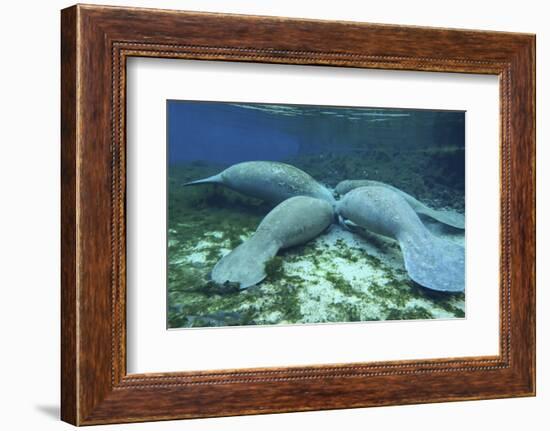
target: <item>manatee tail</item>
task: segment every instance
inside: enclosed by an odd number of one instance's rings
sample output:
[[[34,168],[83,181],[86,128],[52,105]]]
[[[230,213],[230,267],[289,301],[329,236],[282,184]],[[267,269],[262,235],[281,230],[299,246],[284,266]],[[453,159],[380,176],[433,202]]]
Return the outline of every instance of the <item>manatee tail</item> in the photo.
[[[223,180],[221,174],[217,174],[212,176],[202,179],[185,183],[184,182],[183,186],[189,186],[201,184],[219,184],[223,183]]]
[[[453,211],[441,211],[435,210],[423,204],[422,206],[416,209],[417,214],[430,218],[444,224],[448,225],[457,229],[465,229],[465,220],[464,215]]]
[[[256,233],[249,239],[244,242],[220,260],[214,267],[211,273],[211,277],[213,281],[219,284],[230,283],[238,283],[241,289],[244,289],[259,283],[266,277],[265,268],[268,261],[276,255],[280,247],[276,241],[271,240],[264,235]]]
[[[419,284],[432,290],[448,292],[463,292],[465,288],[465,250],[463,246],[432,235],[427,230],[414,235],[408,233],[402,236],[399,241],[404,258],[405,266],[410,277]]]

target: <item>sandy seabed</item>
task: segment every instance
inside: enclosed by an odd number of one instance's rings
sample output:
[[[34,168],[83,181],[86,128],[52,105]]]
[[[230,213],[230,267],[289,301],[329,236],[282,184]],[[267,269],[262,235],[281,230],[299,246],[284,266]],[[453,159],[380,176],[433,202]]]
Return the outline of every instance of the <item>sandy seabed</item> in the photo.
[[[178,241],[178,230],[185,232],[187,226],[183,223],[169,231],[169,266],[172,272],[169,283],[169,327],[189,327],[343,322],[386,320],[462,318],[465,314],[464,294],[449,294],[430,291],[411,281],[406,272],[398,242],[372,234],[357,235],[335,224],[330,226],[324,234],[304,245],[281,251],[267,269],[268,277],[258,285],[245,290],[228,287],[216,286],[208,281],[208,273],[219,259],[232,250],[234,244],[245,240],[253,233],[253,229],[241,231],[236,241],[221,230],[204,231],[198,242]],[[463,243],[464,235],[455,233],[438,233],[452,241]]]

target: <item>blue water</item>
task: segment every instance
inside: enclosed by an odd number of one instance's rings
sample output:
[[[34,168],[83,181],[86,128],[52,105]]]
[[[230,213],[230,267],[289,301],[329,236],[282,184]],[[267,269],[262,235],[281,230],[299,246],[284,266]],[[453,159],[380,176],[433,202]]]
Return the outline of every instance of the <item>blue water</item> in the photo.
[[[269,160],[280,161],[306,154],[335,153],[351,154],[359,150],[384,148],[394,151],[420,149],[435,149],[443,147],[464,148],[465,116],[464,111],[450,111],[312,106],[181,101],[171,100],[167,102],[168,118],[169,165],[182,162],[199,161],[229,164],[252,160]]]

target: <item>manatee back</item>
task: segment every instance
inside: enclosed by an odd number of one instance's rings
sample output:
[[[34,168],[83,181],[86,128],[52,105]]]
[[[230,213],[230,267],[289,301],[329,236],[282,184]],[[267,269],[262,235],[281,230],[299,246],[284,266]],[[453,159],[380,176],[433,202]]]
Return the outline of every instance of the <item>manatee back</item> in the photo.
[[[273,209],[262,221],[258,227],[257,234],[263,235],[267,235],[279,243],[281,248],[289,247],[303,243],[317,236],[331,224],[334,219],[334,211],[332,205],[323,200],[306,196],[297,196],[286,200]]]
[[[371,185],[369,180],[343,180],[335,187],[335,191],[341,196],[342,196],[346,194],[350,191],[359,187],[367,186]]]
[[[372,180],[344,180],[339,183],[335,188],[336,192],[340,195],[344,195],[353,190],[360,187],[383,187],[391,190],[399,194],[414,208],[417,201],[416,199],[407,193],[389,184],[378,181]]]
[[[291,197],[301,195],[315,197],[333,202],[334,198],[328,189],[323,186],[307,173],[293,166],[284,163],[263,161],[252,161],[237,164],[230,167],[222,173],[223,183],[229,187],[242,193],[274,203],[279,203]]]
[[[335,190],[341,197],[355,188],[367,186],[378,186],[387,188],[401,195],[418,215],[458,229],[464,229],[465,225],[464,215],[461,214],[454,211],[440,210],[436,210],[429,207],[409,194],[391,185],[377,181],[371,180],[343,180],[336,186]]]
[[[374,186],[366,186],[354,189],[345,195],[343,199],[337,204],[337,211],[345,218],[366,229],[378,234],[397,239],[402,232],[407,230],[414,229],[418,225],[423,225],[414,211],[402,196],[398,193],[386,187]]]

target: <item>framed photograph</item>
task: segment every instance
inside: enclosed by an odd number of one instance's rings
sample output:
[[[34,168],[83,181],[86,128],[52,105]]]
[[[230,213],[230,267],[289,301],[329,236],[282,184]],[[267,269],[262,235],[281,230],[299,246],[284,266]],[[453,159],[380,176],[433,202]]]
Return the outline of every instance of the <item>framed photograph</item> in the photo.
[[[62,396],[61,419],[76,425],[84,425],[527,396],[535,395],[535,36],[523,34],[81,5],[62,10]]]
[[[413,319],[465,318],[464,182],[465,178],[465,111],[446,111],[306,105],[211,102],[171,100],[167,101],[168,140],[168,230],[167,277],[168,325],[170,329],[208,327],[282,324],[304,324]],[[393,185],[422,196],[424,202],[441,202],[447,210],[435,210]],[[390,236],[387,241],[370,233]]]

